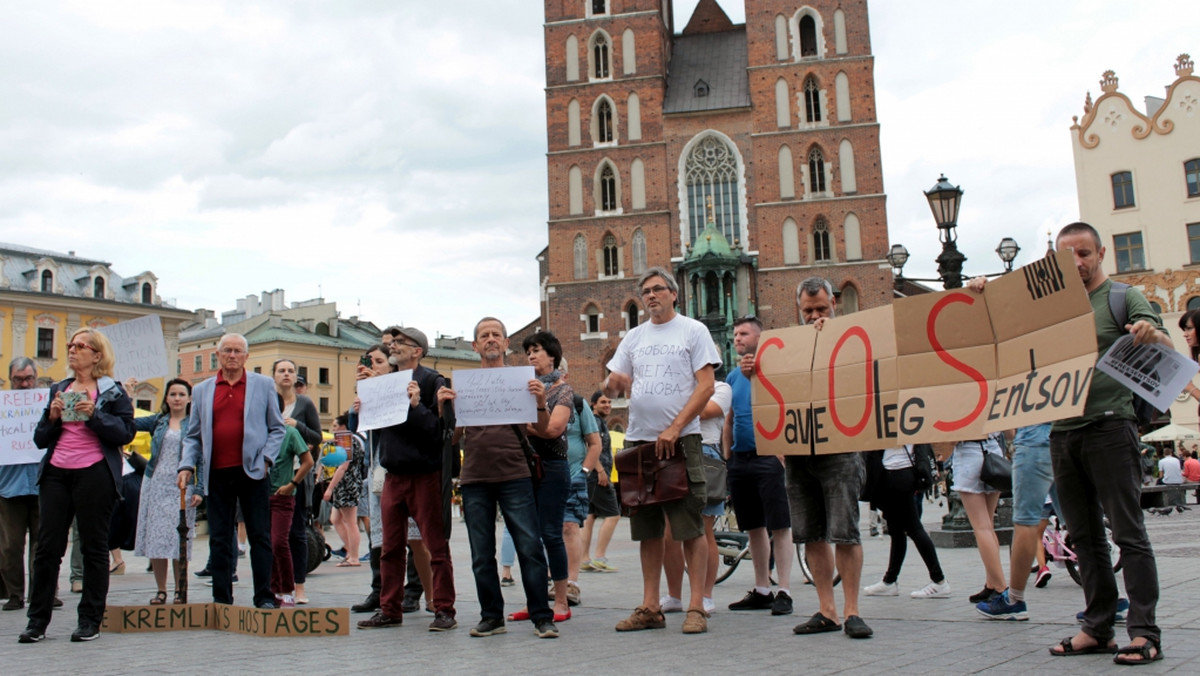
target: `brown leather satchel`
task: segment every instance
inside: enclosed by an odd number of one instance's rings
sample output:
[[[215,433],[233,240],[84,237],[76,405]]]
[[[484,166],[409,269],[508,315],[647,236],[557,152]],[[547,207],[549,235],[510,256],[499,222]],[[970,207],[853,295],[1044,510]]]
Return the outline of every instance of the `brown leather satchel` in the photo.
[[[671,502],[687,497],[690,493],[685,455],[681,444],[676,443],[674,456],[660,460],[656,453],[656,443],[650,442],[620,451],[615,457],[615,466],[619,475],[620,499],[622,504],[630,508]]]

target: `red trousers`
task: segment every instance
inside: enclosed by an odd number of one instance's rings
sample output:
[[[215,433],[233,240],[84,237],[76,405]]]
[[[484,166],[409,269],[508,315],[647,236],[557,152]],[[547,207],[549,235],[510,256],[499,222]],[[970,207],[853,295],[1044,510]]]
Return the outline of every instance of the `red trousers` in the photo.
[[[270,587],[272,593],[278,595],[294,593],[295,580],[289,542],[289,533],[293,517],[295,497],[272,494],[269,498],[270,512],[270,529],[273,557]]]
[[[412,517],[431,556],[432,580],[432,600],[434,610],[455,617],[455,590],[449,544],[445,536],[442,508],[441,472],[411,475],[387,473],[381,498],[381,510],[383,538],[380,562],[381,582],[381,610],[387,616],[401,618],[406,570],[406,549],[408,541],[408,518]]]

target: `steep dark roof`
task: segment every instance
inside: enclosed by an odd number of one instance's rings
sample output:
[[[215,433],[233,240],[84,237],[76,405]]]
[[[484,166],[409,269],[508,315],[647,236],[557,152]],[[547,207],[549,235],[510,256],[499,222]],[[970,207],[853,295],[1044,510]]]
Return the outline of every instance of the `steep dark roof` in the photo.
[[[732,30],[716,33],[676,36],[671,59],[664,112],[668,114],[705,111],[747,107],[751,105],[749,93],[747,39],[744,25]],[[695,96],[694,87],[702,79],[708,86],[708,96]]]
[[[733,24],[728,16],[715,0],[700,0],[687,25],[683,31],[683,35],[689,35],[727,31],[733,29]]]

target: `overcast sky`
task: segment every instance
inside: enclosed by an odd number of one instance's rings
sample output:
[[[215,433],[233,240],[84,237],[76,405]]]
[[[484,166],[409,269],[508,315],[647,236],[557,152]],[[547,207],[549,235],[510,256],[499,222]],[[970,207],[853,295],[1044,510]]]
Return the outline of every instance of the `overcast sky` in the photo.
[[[538,316],[537,253],[545,246],[547,217],[543,10],[534,0],[430,2],[424,0],[258,1],[42,1],[0,7],[0,240],[107,260],[125,277],[150,269],[160,277],[159,293],[183,308],[233,309],[236,298],[282,287],[291,303],[320,295],[337,303],[344,316],[360,315],[380,325],[405,322],[432,334],[468,335],[478,317],[491,313],[516,328]],[[993,249],[1003,235],[1014,236],[1023,248],[1018,264],[1042,255],[1048,231],[1078,217],[1069,126],[1106,68],[1116,70],[1123,91],[1138,104],[1175,79],[1171,65],[1180,51],[1200,55],[1195,2],[1033,1],[941,3],[918,12],[910,2],[878,0],[869,6],[891,241],[905,243],[914,257],[906,273],[932,275],[939,244],[924,195],[942,172],[965,190],[959,231],[969,273],[999,270]],[[681,30],[697,0],[675,0],[677,30]],[[721,0],[734,22],[744,21],[741,0]]]

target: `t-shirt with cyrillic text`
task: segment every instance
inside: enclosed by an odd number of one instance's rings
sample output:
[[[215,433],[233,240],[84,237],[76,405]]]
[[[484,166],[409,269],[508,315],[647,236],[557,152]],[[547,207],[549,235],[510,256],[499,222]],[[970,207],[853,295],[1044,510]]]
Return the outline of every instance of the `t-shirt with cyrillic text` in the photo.
[[[629,420],[626,435],[627,440],[652,441],[674,421],[696,388],[695,373],[707,365],[721,366],[721,358],[706,327],[694,319],[679,314],[663,324],[643,323],[628,332],[607,366],[611,371],[627,375],[632,378],[629,396]],[[680,435],[700,434],[699,417],[689,420]]]

